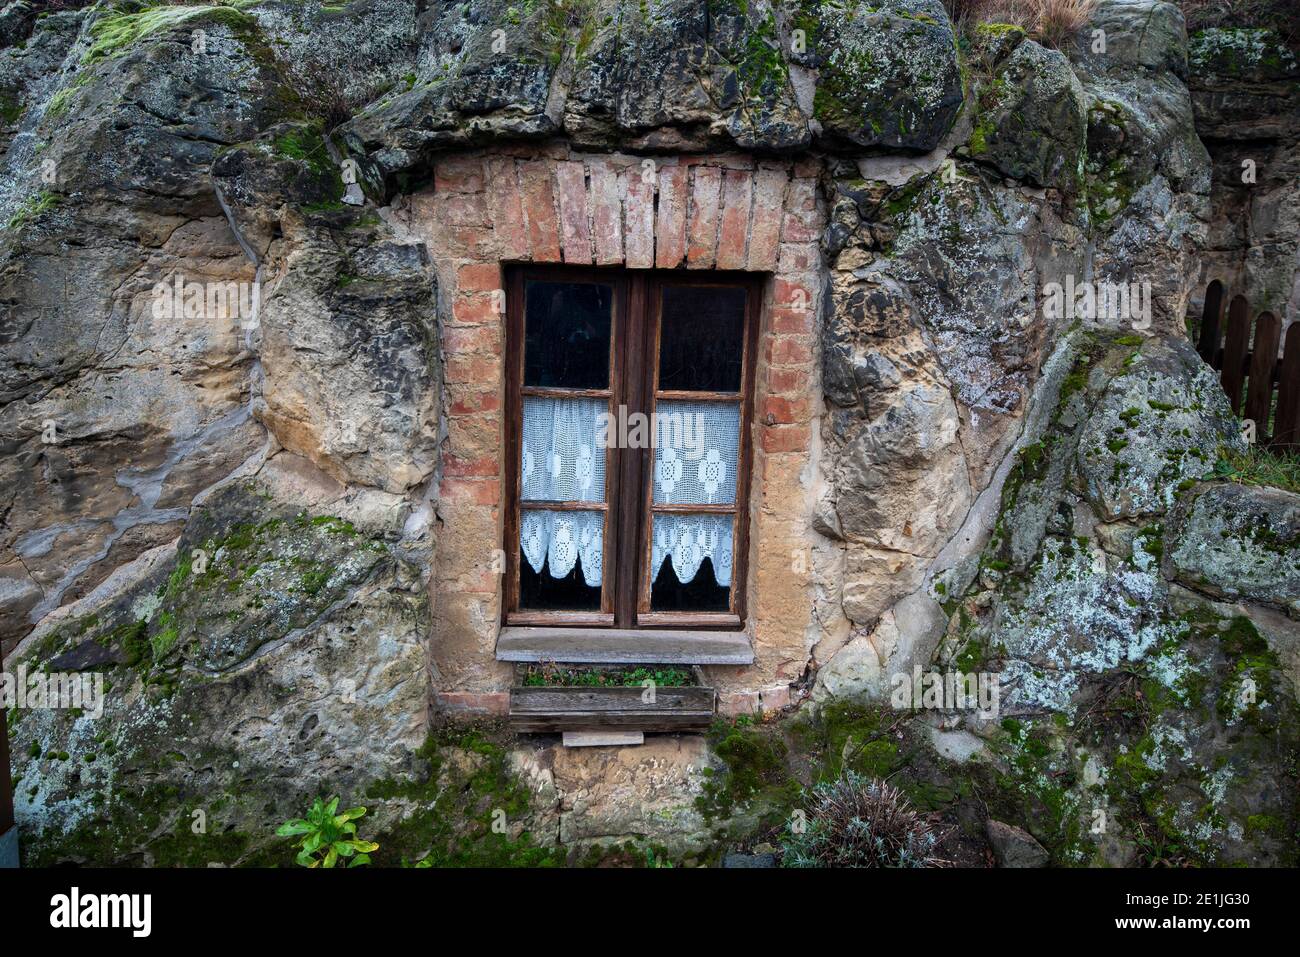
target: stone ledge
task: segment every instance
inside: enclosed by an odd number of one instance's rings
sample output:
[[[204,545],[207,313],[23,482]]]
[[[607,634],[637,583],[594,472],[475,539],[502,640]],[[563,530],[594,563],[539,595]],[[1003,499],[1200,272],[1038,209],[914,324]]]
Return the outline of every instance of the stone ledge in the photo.
[[[516,662],[549,662],[603,664],[641,664],[664,663],[710,665],[751,665],[755,659],[749,635],[739,631],[635,630],[574,628],[570,627],[506,627],[501,630],[496,647],[496,660]]]

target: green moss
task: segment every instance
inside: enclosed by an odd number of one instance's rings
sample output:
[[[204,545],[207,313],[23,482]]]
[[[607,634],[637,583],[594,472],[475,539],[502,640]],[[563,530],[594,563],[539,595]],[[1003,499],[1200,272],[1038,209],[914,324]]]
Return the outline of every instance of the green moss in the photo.
[[[170,612],[163,612],[159,619],[162,627],[158,632],[150,637],[150,646],[152,653],[152,661],[161,662],[177,644],[179,637],[179,631],[173,616]]]
[[[551,867],[565,863],[565,850],[540,846],[527,831],[514,836],[493,831],[494,820],[503,820],[507,825],[526,816],[531,808],[531,794],[510,770],[506,743],[510,737],[502,726],[486,724],[478,727],[448,726],[435,730],[416,754],[425,770],[409,778],[375,782],[365,792],[370,800],[414,802],[414,810],[388,832],[372,837],[381,846],[372,856],[375,865],[457,867]]]
[[[1276,838],[1284,838],[1288,836],[1288,829],[1284,820],[1274,815],[1266,814],[1253,814],[1246,817],[1246,834],[1248,838],[1260,836],[1266,836]]]
[[[891,218],[896,220],[910,211],[918,200],[921,194],[929,184],[930,180],[929,176],[917,176],[910,180],[903,186],[892,192],[886,200],[883,207],[885,213]]]
[[[769,11],[753,30],[748,31],[744,38],[744,53],[737,66],[737,75],[750,99],[764,104],[779,95],[789,83],[788,67],[780,51],[780,43],[773,14]]]
[[[1016,24],[997,22],[990,23],[980,23],[975,26],[975,33],[977,37],[982,35],[996,37],[1018,34],[1023,37],[1027,34],[1024,28]]]
[[[305,212],[312,213],[317,213],[340,212],[346,211],[350,208],[340,201],[334,200],[305,204],[301,207]]]
[[[1279,660],[1249,618],[1239,615],[1233,617],[1219,636],[1221,647],[1231,667],[1230,677],[1223,685],[1216,703],[1216,711],[1221,719],[1228,722],[1242,716],[1247,720],[1258,720],[1260,705],[1270,697],[1275,675],[1280,666]],[[1248,682],[1254,693],[1248,695],[1244,691]]]
[[[129,788],[117,788],[98,796],[93,815],[83,820],[68,834],[33,833],[30,847],[24,850],[25,866],[47,866],[68,861],[84,861],[93,865],[120,864],[138,860],[136,848],[143,846],[152,859],[153,867],[205,867],[210,863],[234,864],[263,865],[277,863],[280,855],[265,851],[249,854],[254,839],[246,833],[225,830],[210,820],[202,833],[194,833],[194,811],[210,807],[210,795],[188,795],[174,786],[152,784]]]
[[[46,108],[45,119],[56,119],[67,112],[74,96],[79,90],[89,83],[93,75],[91,69],[83,69],[70,85],[59,90],[52,96]]]
[[[975,673],[979,671],[987,658],[987,648],[981,641],[969,640],[962,647],[954,659],[954,664],[959,671],[965,674]]]
[[[739,807],[748,804],[763,792],[781,788],[790,782],[785,766],[787,747],[782,739],[772,729],[759,726],[750,717],[742,716],[730,721],[718,719],[710,729],[708,737],[712,750],[725,764],[725,770],[718,774],[710,773],[705,776],[703,793],[696,799],[696,806],[708,821],[728,817]]]
[[[7,222],[8,229],[18,229],[55,207],[62,201],[62,197],[47,190],[42,190],[23,201]]]
[[[1074,788],[1077,782],[1076,771],[1062,744],[1063,729],[1053,722],[1031,723],[1013,719],[1003,719],[1002,733],[991,745],[1001,757],[1003,769],[979,766],[971,769],[979,781],[979,793],[988,806],[990,816],[1021,822],[1050,853],[1053,863],[1059,865],[1076,865],[1084,863],[1091,857],[1092,849],[1085,833],[1083,809]]]
[[[0,119],[9,124],[16,122],[25,110],[24,105],[14,96],[6,92],[0,92]]]
[[[312,567],[303,574],[299,587],[304,594],[314,596],[322,590],[328,581],[331,573],[330,567]]]
[[[1146,526],[1140,530],[1135,540],[1143,552],[1150,555],[1158,561],[1163,557],[1163,526],[1156,524]]]

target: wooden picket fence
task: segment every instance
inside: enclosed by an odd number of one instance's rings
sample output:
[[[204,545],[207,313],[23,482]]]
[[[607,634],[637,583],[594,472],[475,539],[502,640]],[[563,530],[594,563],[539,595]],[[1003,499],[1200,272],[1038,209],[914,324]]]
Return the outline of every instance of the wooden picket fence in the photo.
[[[1260,445],[1275,449],[1300,449],[1300,323],[1294,323],[1288,328],[1280,359],[1281,322],[1271,311],[1262,311],[1254,318],[1252,338],[1251,310],[1247,299],[1240,295],[1234,296],[1227,310],[1226,335],[1223,319],[1225,292],[1222,282],[1214,280],[1207,287],[1198,344],[1200,356],[1221,374],[1221,382],[1235,413],[1255,423],[1255,440]]]

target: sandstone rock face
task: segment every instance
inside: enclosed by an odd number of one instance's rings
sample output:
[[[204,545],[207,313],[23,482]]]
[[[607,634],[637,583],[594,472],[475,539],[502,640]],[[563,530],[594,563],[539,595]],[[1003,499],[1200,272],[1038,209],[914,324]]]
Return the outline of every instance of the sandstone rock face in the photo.
[[[306,229],[284,260],[284,276],[266,302],[261,347],[264,381],[262,419],[285,447],[306,455],[338,479],[400,493],[426,480],[436,466],[439,417],[435,286],[424,247],[385,242],[380,232],[361,228],[346,231],[341,239],[329,229]],[[363,389],[339,390],[338,382],[366,383]]]
[[[1203,367],[1187,359],[1188,346],[1151,341],[1136,347],[1127,336],[1074,335],[1067,342],[1073,365],[1038,441],[1022,448],[1004,487],[1000,516],[975,578],[958,597],[938,659],[949,668],[999,675],[999,725],[990,729],[986,717],[970,714],[963,720],[1019,773],[1068,774],[1071,782],[1049,791],[1030,786],[1033,798],[1066,810],[1024,824],[1036,840],[1052,846],[1052,860],[1130,863],[1138,856],[1134,843],[1155,819],[1184,837],[1190,856],[1204,861],[1283,861],[1292,853],[1279,830],[1259,823],[1279,807],[1288,816],[1289,759],[1300,727],[1296,685],[1283,666],[1290,639],[1260,634],[1251,607],[1219,605],[1177,590],[1183,580],[1208,596],[1225,597],[1204,576],[1180,573],[1193,554],[1222,573],[1242,544],[1215,534],[1215,553],[1205,551],[1205,519],[1189,524],[1200,499],[1276,502],[1270,515],[1285,540],[1291,495],[1218,485],[1199,486],[1194,478],[1209,470],[1200,462],[1180,472],[1181,453],[1161,446],[1157,433],[1165,431],[1204,449],[1233,439],[1222,392],[1198,384]],[[1124,430],[1137,430],[1149,413],[1136,407],[1143,395],[1155,412],[1181,419],[1167,426],[1152,423],[1140,446],[1154,448],[1153,465],[1129,486],[1119,480]],[[1105,840],[1069,836],[1073,816],[1103,807],[1110,825]],[[1092,455],[1103,437],[1112,435],[1114,457],[1103,467]],[[1265,585],[1267,559],[1256,553],[1262,591],[1285,596],[1286,584]],[[1097,710],[1117,705],[1131,715],[1125,722],[1100,722]],[[1250,575],[1244,575],[1237,596],[1249,600]],[[1273,528],[1256,505],[1259,528]],[[1128,414],[1109,427],[1121,404]],[[1125,688],[1139,681],[1140,698]]]
[[[230,484],[195,509],[178,546],[163,546],[147,556],[143,575],[122,589],[106,589],[38,629],[18,650],[17,664],[32,670],[42,665],[101,678],[107,688],[102,714],[41,710],[21,713],[14,734],[18,814],[24,821],[25,855],[33,862],[232,863],[259,852],[279,822],[298,813],[303,794],[321,790],[358,792],[364,783],[408,770],[425,735],[427,602],[418,568],[389,547],[402,525],[400,512],[376,524],[374,509],[358,509],[338,496],[324,476],[287,462],[268,468],[267,482]],[[284,467],[317,489],[317,506],[333,507],[334,515],[291,510]],[[176,845],[190,833],[194,812],[201,812],[207,829],[185,849]]]
[[[1168,529],[1170,576],[1182,584],[1225,600],[1243,600],[1280,606],[1294,616],[1300,612],[1300,496],[1268,487],[1257,488],[1232,484],[1207,485],[1181,504]]]
[[[566,25],[548,20],[546,5],[531,5],[526,11],[503,0],[470,5],[440,5],[424,14],[420,26],[421,48],[409,61],[419,69],[355,119],[350,129],[370,145],[384,144],[377,161],[388,170],[409,166],[423,150],[464,142],[478,135],[544,135],[556,132],[558,118],[548,111],[552,79],[568,45]]]
[[[1152,325],[1170,334],[1180,333],[1199,267],[1198,248],[1204,244],[1210,181],[1209,157],[1193,123],[1191,100],[1186,87],[1186,39],[1180,10],[1173,4],[1109,0],[1098,5],[1090,22],[1069,51],[1087,98],[1088,122],[1086,171],[1089,213],[1100,234],[1094,266],[1098,280],[1150,284],[1151,314],[1141,325]],[[1105,51],[1093,51],[1098,29],[1105,34]]]
[[[156,283],[248,284],[254,277],[203,177],[223,139],[251,135],[275,110],[273,77],[248,51],[241,18],[222,14],[209,23],[210,57],[206,67],[172,43],[145,57],[139,51],[98,53],[80,12],[40,19],[27,46],[5,49],[3,71],[24,108],[4,159],[6,229],[1,274],[5,350],[0,362],[0,433],[5,449],[5,566],[24,598],[5,610],[2,640],[8,645],[56,606],[84,593],[142,550],[174,537],[189,499],[259,450],[264,437],[249,415],[251,357],[243,346],[238,313],[228,308],[168,309],[155,292]],[[209,66],[234,79],[209,90]],[[34,605],[24,576],[42,593]]]
[[[1269,309],[1289,323],[1300,313],[1300,296],[1294,280],[1299,247],[1296,238],[1300,223],[1300,202],[1293,187],[1300,164],[1300,97],[1295,82],[1300,73],[1300,61],[1275,32],[1263,29],[1209,29],[1192,36],[1189,47],[1189,80],[1197,129],[1213,157],[1214,190],[1203,284],[1218,278],[1230,292],[1244,294],[1256,309]]]
[[[1182,483],[1206,475],[1221,449],[1244,451],[1239,425],[1222,401],[1224,395],[1213,371],[1202,362],[1188,343],[1176,341],[1144,347],[1128,369],[1111,381],[1081,435],[1078,454],[1079,474],[1088,498],[1102,521],[1164,513],[1171,507]]]
[[[676,139],[690,142],[693,127],[711,139],[731,142],[744,149],[786,150],[807,146],[811,140],[807,119],[799,109],[772,6],[767,2],[704,4],[675,0],[640,6],[620,0],[603,0],[594,7],[591,45],[577,52],[574,77],[565,106],[564,126],[578,144],[671,147]]]
[[[999,867],[1018,868],[1037,868],[1046,866],[1050,858],[1048,852],[1029,834],[1021,829],[1008,824],[990,819],[986,825],[986,831]]]
[[[827,142],[867,147],[879,146],[926,152],[934,148],[951,128],[964,101],[953,29],[939,0],[892,0],[878,5],[817,3],[792,0],[785,4],[791,31],[799,31],[792,61],[817,70],[812,112]]]
[[[641,748],[556,749],[552,771],[560,799],[557,810],[560,843],[579,845],[594,841],[616,841],[630,838],[665,845],[680,853],[710,844],[707,827],[693,801],[702,790],[702,771],[716,764],[700,737],[666,738],[651,739]]]
[[[1078,38],[1059,53],[1010,28],[977,30],[966,54],[939,0],[844,4],[797,0],[595,0],[584,4],[362,0],[340,7],[271,0],[242,8],[181,6],[130,14],[95,7],[34,17],[26,4],[0,7],[0,557],[0,643],[14,661],[111,682],[103,716],[23,711],[11,730],[23,840],[34,863],[278,862],[269,835],[318,791],[372,800],[388,863],[541,863],[625,843],[703,860],[719,839],[697,802],[722,764],[701,736],[652,738],[642,749],[575,749],[431,723],[440,677],[429,642],[432,601],[453,621],[472,590],[495,623],[497,576],[476,566],[431,588],[430,566],[452,495],[473,493],[483,519],[450,543],[488,556],[500,543],[501,475],[447,449],[499,445],[500,398],[486,382],[472,410],[449,403],[442,382],[498,374],[496,261],[621,262],[624,233],[599,210],[636,210],[654,223],[682,204],[680,244],[636,249],[637,265],[775,268],[771,324],[792,369],[765,353],[761,375],[786,382],[762,411],[761,463],[818,504],[813,516],[780,514],[783,540],[809,546],[816,608],[728,690],[730,701],[812,699],[819,714],[888,701],[897,677],[931,665],[999,678],[997,719],[952,710],[926,725],[924,739],[958,741],[998,791],[971,822],[1003,866],[1137,861],[1158,829],[1197,863],[1294,863],[1297,592],[1295,495],[1202,479],[1242,442],[1217,380],[1185,341],[1184,320],[1208,278],[1219,278],[1289,319],[1299,310],[1295,57],[1266,31],[1206,31],[1188,41],[1178,7],[1154,0],[1102,0]],[[1049,286],[1085,280],[1150,286],[1150,315],[1072,317],[1047,309]],[[765,553],[755,565],[758,585],[791,573],[785,556]],[[482,640],[464,644],[490,682],[506,674]],[[1119,823],[1099,842],[1078,825],[1098,806]],[[469,145],[490,151],[459,168],[442,160]],[[501,249],[471,249],[496,219]],[[202,810],[211,842],[183,838]],[[549,215],[564,222],[546,244],[534,226]],[[810,311],[784,308],[793,293],[816,301]],[[506,836],[487,827],[494,810],[507,813]]]
[[[980,116],[969,147],[972,155],[995,166],[1006,175],[1041,186],[1052,186],[1067,192],[1076,192],[1081,175],[1086,129],[1084,92],[1064,56],[1059,51],[1049,50],[1032,41],[1024,41],[1001,64],[980,100]]]

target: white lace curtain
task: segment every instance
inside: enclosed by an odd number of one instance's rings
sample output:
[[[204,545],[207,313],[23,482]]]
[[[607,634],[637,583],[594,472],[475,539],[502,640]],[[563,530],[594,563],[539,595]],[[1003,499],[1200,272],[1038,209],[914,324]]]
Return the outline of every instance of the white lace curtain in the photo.
[[[663,504],[734,504],[739,444],[739,403],[662,401],[657,404],[658,436],[655,454],[655,502]]]
[[[736,485],[740,435],[740,403],[677,401],[658,402],[657,445],[655,452],[654,501],[663,504],[735,504]],[[692,582],[705,558],[710,558],[717,584],[729,587],[733,557],[732,515],[700,514],[656,514],[652,547],[652,575],[659,577],[665,556],[671,557],[672,569],[681,583]]]
[[[597,446],[597,415],[608,410],[607,399],[565,399],[525,397],[521,449],[521,486],[523,501],[603,501],[605,494],[605,448]]]
[[[662,401],[657,406],[657,431],[654,458],[654,502],[664,504],[735,504],[740,435],[740,403],[718,402]],[[603,502],[605,497],[605,448],[598,444],[597,417],[608,409],[606,400],[525,397],[521,449],[521,500]],[[600,585],[603,550],[603,513],[525,509],[521,515],[521,548],[535,573],[548,564],[551,577],[565,578],[581,556],[584,580],[592,587]],[[729,586],[733,556],[733,516],[705,514],[656,515],[652,539],[652,574],[657,578],[665,557],[670,557],[675,574],[683,584],[693,580],[705,558],[711,561],[717,583]]]
[[[700,514],[696,515],[657,514],[654,518],[654,534],[652,550],[652,566],[655,579],[659,576],[666,556],[670,557],[673,570],[680,582],[688,583],[694,579],[705,558],[710,558],[717,583],[725,587],[730,586],[733,561],[733,517],[729,515]]]
[[[604,513],[592,511],[523,510],[521,514],[521,547],[527,560],[535,573],[540,574],[549,561],[549,576],[558,579],[566,578],[572,571],[578,558],[582,559],[582,576],[589,587],[599,587],[602,582]]]
[[[523,501],[603,501],[605,496],[605,449],[597,445],[597,415],[608,410],[607,400],[579,398],[572,399],[525,397],[521,446],[521,497]],[[563,511],[522,509],[520,530],[521,548],[532,569],[539,575],[546,566],[551,577],[558,579],[568,577],[580,556],[585,584],[599,588],[602,579],[604,514],[596,511]]]

